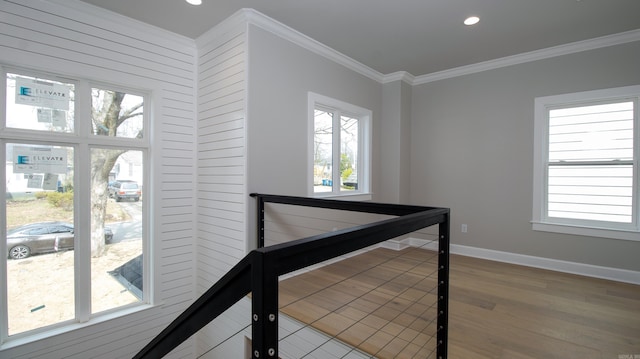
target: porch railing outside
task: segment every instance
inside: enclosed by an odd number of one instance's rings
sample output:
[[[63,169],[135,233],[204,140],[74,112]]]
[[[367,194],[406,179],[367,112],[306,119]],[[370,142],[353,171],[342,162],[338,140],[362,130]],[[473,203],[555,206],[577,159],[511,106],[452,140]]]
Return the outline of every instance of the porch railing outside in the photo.
[[[355,202],[260,194],[251,194],[257,201],[257,218],[258,248],[248,254],[138,353],[134,358],[158,358],[163,357],[245,296],[251,292],[252,311],[251,315],[252,331],[252,358],[278,358],[278,277],[291,272],[428,227],[438,224],[438,266],[436,352],[437,358],[447,359],[448,335],[449,241],[449,208],[441,208],[365,202]],[[398,217],[313,236],[264,248],[264,218],[265,203],[271,203],[390,215]]]

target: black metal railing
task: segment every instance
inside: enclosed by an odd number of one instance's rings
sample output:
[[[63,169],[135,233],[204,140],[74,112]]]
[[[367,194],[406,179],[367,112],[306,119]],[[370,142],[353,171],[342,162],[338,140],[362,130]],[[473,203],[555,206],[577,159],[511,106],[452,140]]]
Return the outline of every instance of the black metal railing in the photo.
[[[438,313],[436,338],[437,342],[436,356],[440,359],[447,359],[448,335],[449,240],[450,229],[448,208],[443,208],[361,202],[342,201],[261,194],[251,194],[257,199],[258,233],[258,249],[252,251],[237,264],[139,352],[134,358],[160,358],[167,354],[237,302],[251,292],[252,308],[252,358],[278,358],[278,276],[346,254],[435,224],[439,224],[437,309]],[[264,248],[264,206],[266,202],[293,205],[391,215],[398,217],[271,246]]]

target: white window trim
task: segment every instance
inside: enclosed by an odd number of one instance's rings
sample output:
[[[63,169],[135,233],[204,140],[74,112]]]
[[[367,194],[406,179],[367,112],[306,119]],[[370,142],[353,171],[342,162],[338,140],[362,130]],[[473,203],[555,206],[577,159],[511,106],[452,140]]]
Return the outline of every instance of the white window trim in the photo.
[[[307,179],[307,192],[310,197],[321,198],[331,198],[355,200],[371,200],[371,144],[372,138],[371,134],[372,114],[371,110],[354,105],[316,93],[308,92],[308,156]],[[359,130],[358,151],[360,159],[358,166],[358,189],[353,191],[339,191],[339,186],[333,186],[333,192],[319,193],[314,192],[313,180],[314,158],[314,110],[319,107],[334,110],[341,113],[359,118]]]
[[[558,233],[626,240],[640,241],[640,169],[639,171],[640,145],[640,106],[634,106],[634,174],[635,184],[633,192],[634,202],[633,218],[635,223],[625,228],[596,227],[591,224],[569,223],[561,223],[546,217],[546,197],[548,140],[548,115],[549,109],[560,106],[588,104],[592,102],[630,99],[640,100],[640,85],[615,88],[535,98],[534,137],[533,207],[532,222],[532,230]]]
[[[7,142],[72,147],[74,151],[74,168],[90,168],[90,149],[113,146],[144,152],[144,171],[143,188],[149,188],[151,174],[150,153],[152,91],[147,92],[90,80],[79,77],[69,77],[49,72],[32,70],[18,67],[0,65],[0,74],[2,81],[0,88],[0,145],[0,157],[6,158],[5,146]],[[91,267],[90,250],[87,246],[79,245],[74,249],[75,255],[75,318],[23,332],[9,335],[7,331],[8,325],[7,307],[4,298],[8,296],[6,271],[0,271],[0,302],[0,313],[3,317],[0,321],[0,350],[56,335],[150,309],[159,304],[152,301],[153,288],[150,257],[150,200],[142,201],[143,215],[143,283],[149,283],[140,302],[120,306],[96,313],[91,313],[91,293],[83,289],[91,288],[91,279],[89,275]],[[51,80],[74,84],[76,98],[74,133],[53,133],[11,128],[6,128],[6,81],[7,73],[44,78]],[[79,113],[91,113],[91,87],[93,87],[125,92],[143,97],[149,109],[144,111],[143,118],[145,136],[141,139],[96,136],[91,133],[91,123],[78,121]],[[90,198],[88,174],[79,171],[74,186],[78,194],[74,199],[74,212],[74,223],[90,223],[89,212],[81,210],[90,206],[81,199]],[[6,217],[0,216],[0,236],[6,239]],[[88,238],[90,230],[88,226],[80,226],[77,233]],[[6,241],[1,241],[0,252],[7,253]],[[1,208],[6,208],[6,200],[2,197],[0,204]],[[6,183],[6,173],[1,172],[0,179]],[[0,264],[6,268],[6,257],[0,260]],[[80,96],[87,97],[80,100]]]

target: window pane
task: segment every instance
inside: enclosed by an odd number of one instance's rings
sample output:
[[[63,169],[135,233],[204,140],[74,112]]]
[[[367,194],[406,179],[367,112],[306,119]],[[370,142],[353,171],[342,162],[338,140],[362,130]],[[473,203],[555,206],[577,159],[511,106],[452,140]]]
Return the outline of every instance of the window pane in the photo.
[[[143,298],[142,231],[142,211],[143,155],[142,151],[108,149],[104,148],[92,148],[91,153],[92,177],[91,190],[91,234],[92,312],[95,313],[132,303],[140,302]],[[119,169],[128,169],[122,173]]]
[[[21,144],[6,144],[6,175],[6,194],[7,246],[9,259],[7,263],[8,323],[8,331],[11,335],[74,319],[75,315],[74,292],[74,224],[73,186],[74,182],[73,157],[74,153],[71,147],[40,146]]]
[[[631,160],[633,156],[633,102],[624,102],[609,104],[578,107],[554,110],[549,111],[549,162],[570,161],[594,161]]]
[[[633,205],[633,166],[629,165],[609,166],[570,166],[554,165],[549,167],[548,194],[548,217],[604,221],[624,223],[632,223],[633,219],[632,209]]]
[[[6,114],[7,127],[12,128],[44,131],[63,132],[70,133],[74,131],[74,85],[46,79],[7,73]]]
[[[359,132],[357,119],[343,116],[341,118],[341,135],[340,139],[341,143],[340,164],[340,177],[342,182],[341,191],[353,191],[358,189],[357,158],[358,160],[358,136]]]
[[[93,134],[103,136],[108,136],[130,138],[143,138],[144,134],[143,122],[143,97],[126,93],[108,90],[92,88],[92,124]]]
[[[332,150],[333,142],[333,113],[315,109],[314,132],[314,192],[331,192],[333,187],[332,172],[333,154]]]

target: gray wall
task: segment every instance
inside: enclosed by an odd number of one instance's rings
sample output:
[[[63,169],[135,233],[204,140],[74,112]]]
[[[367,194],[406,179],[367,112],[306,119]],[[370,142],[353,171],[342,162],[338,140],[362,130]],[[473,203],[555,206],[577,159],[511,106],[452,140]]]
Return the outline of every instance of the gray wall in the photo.
[[[640,242],[566,235],[531,230],[532,207],[534,98],[542,96],[640,84],[640,43],[636,42],[532,62],[425,84],[413,87],[412,108],[411,167],[411,197],[413,203],[450,207],[452,211],[452,240],[453,244],[622,269],[640,271]],[[463,223],[468,225],[468,233],[461,233],[460,227]]]
[[[308,166],[307,150],[308,140],[307,97],[309,91],[372,110],[373,155],[372,164],[373,178],[379,175],[379,127],[382,93],[381,84],[334,62],[279,37],[258,27],[251,25],[249,29],[248,101],[247,110],[247,185],[250,192],[303,196],[307,196]],[[250,201],[248,228],[254,228],[254,202]],[[379,191],[379,184],[373,182],[373,192]],[[249,238],[250,247],[255,239]],[[253,230],[248,233],[253,236]]]
[[[411,107],[411,85],[399,80],[394,82],[384,84],[382,90],[382,115],[380,121],[380,156],[381,170],[375,180],[379,185],[380,190],[377,194],[377,199],[382,202],[395,203],[407,203],[409,199],[409,182]]]
[[[307,161],[307,95],[310,91],[369,109],[373,112],[373,131],[375,136],[381,108],[381,85],[377,82],[255,26],[249,28],[249,65],[248,130],[249,190],[269,193],[307,196]],[[377,147],[377,142],[374,138],[373,148]]]

